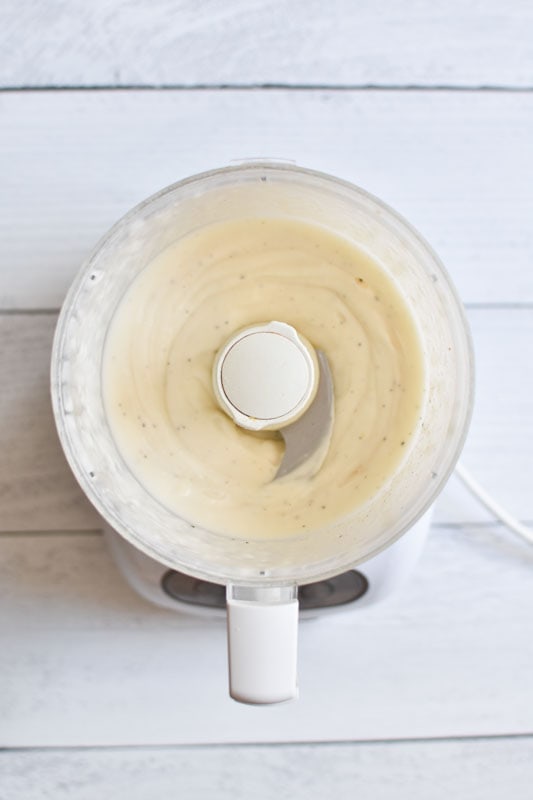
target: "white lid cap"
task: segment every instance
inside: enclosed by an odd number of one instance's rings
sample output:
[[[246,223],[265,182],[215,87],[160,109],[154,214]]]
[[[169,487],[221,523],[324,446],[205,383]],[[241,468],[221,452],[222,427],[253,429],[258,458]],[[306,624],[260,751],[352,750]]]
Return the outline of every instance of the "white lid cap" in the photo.
[[[218,354],[215,363],[213,376],[215,393],[222,408],[242,427],[253,430],[282,428],[298,419],[310,405],[316,393],[319,373],[316,355],[312,346],[289,325],[274,321],[269,323],[249,327],[240,331],[229,340]]]

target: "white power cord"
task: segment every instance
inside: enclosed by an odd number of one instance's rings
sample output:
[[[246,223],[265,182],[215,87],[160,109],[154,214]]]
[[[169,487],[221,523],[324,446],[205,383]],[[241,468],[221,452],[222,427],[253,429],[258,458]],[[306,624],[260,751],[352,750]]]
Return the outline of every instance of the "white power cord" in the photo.
[[[472,494],[499,520],[512,531],[533,545],[533,531],[526,526],[510,514],[494,500],[460,463],[456,465],[455,472]]]

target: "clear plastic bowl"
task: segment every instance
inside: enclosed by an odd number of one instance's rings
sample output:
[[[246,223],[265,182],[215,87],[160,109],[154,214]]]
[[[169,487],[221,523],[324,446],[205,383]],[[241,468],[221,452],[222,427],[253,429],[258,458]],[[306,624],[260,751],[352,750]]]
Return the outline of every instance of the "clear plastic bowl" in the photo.
[[[213,582],[269,586],[310,583],[343,571],[374,556],[401,536],[431,505],[445,483],[460,453],[470,419],[473,391],[472,347],[462,308],[448,276],[436,254],[407,222],[376,198],[353,185],[321,173],[276,163],[250,163],[197,175],[170,186],[134,208],[103,237],[78,274],[63,305],[56,332],[52,361],[52,397],[56,422],[64,451],[81,487],[98,511],[116,531],[151,557],[175,569]],[[428,400],[423,421],[409,454],[389,484],[368,503],[341,520],[318,531],[273,541],[232,537],[198,527],[170,512],[139,483],[122,459],[108,427],[102,396],[101,375],[103,350],[108,327],[122,296],[140,271],[174,240],[211,223],[257,216],[294,218],[326,227],[366,249],[395,280],[417,318],[427,361]]]

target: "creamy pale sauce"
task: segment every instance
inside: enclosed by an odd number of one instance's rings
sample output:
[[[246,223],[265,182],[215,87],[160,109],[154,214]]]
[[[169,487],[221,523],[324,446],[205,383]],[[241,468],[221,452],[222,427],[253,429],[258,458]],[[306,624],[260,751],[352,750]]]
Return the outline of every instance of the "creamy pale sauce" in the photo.
[[[103,364],[103,396],[110,429],[125,462],[146,489],[173,512],[191,522],[217,532],[249,538],[300,534],[346,516],[382,489],[403,462],[421,418],[425,395],[424,358],[413,314],[395,284],[378,263],[348,241],[327,230],[294,220],[250,219],[209,227],[178,241],[153,260],[134,281],[116,310],[107,336]],[[334,382],[335,420],[328,454],[320,470],[311,479],[302,470],[273,482],[285,445],[277,434],[262,436],[240,429],[218,406],[212,387],[212,368],[216,353],[236,330],[272,319],[288,323],[328,356]]]

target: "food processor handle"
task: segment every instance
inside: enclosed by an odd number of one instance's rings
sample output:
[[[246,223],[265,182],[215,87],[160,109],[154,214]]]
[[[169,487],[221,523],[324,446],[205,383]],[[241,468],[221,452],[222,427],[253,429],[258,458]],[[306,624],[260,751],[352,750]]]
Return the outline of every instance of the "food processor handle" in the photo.
[[[297,678],[297,643],[298,609],[297,586],[260,587],[229,584],[227,589],[228,649],[230,696],[237,701],[250,704],[274,704],[298,697]]]

